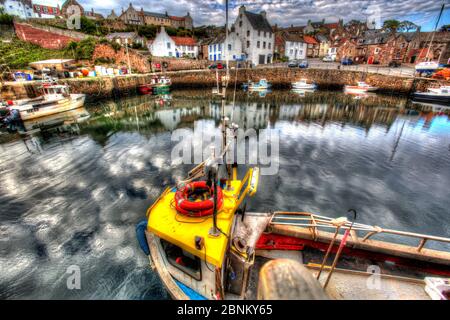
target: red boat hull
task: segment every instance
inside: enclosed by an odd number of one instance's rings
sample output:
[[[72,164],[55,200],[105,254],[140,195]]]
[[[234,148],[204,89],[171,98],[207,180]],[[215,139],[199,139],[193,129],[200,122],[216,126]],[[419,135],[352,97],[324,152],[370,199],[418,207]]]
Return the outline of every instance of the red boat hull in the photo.
[[[152,94],[153,90],[152,86],[148,85],[141,85],[139,86],[138,87],[138,92],[143,95],[150,94]]]

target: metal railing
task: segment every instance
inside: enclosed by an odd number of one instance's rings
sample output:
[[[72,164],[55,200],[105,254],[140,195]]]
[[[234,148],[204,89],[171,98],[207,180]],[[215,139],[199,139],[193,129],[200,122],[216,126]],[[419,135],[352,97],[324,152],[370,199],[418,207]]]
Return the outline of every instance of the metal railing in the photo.
[[[350,228],[352,222],[348,221],[342,224],[336,219],[331,218],[306,212],[275,212],[270,223],[273,225],[286,225],[304,227],[309,229],[314,239],[317,239],[317,231],[319,228],[336,230],[338,228],[345,230]],[[351,237],[357,237],[355,240],[365,242],[374,235],[385,234],[389,234],[411,238],[420,239],[418,246],[416,247],[418,252],[420,252],[428,241],[434,241],[444,243],[450,243],[450,238],[441,237],[416,233],[401,231],[390,229],[386,229],[376,226],[372,226],[354,222],[351,231],[359,231],[365,233],[360,240],[354,232]]]

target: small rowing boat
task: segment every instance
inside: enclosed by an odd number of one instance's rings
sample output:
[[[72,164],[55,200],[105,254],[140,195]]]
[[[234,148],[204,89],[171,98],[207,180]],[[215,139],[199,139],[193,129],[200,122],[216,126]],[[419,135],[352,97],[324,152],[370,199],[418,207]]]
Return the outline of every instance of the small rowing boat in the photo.
[[[314,82],[310,83],[308,83],[306,79],[302,79],[298,81],[292,83],[292,89],[297,90],[305,89],[308,90],[313,90],[317,88],[317,86]]]
[[[378,87],[372,86],[363,81],[359,81],[356,86],[346,85],[344,89],[345,92],[357,92],[361,93],[368,92],[373,92],[378,90]]]

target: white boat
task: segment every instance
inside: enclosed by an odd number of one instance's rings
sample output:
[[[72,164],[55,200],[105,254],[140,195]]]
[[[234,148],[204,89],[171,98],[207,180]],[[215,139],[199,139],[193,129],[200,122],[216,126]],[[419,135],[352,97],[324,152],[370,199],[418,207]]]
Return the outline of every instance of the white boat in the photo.
[[[345,85],[345,91],[348,92],[362,93],[367,92],[373,92],[379,89],[377,88],[379,87],[372,86],[362,81],[359,82],[358,81],[356,86]]]
[[[302,79],[298,81],[292,83],[292,89],[296,90],[300,89],[313,90],[317,88],[317,86],[314,82],[312,83],[308,83],[306,79]]]
[[[19,111],[21,120],[25,121],[64,112],[82,107],[85,101],[85,94],[69,94],[69,86],[55,83],[56,82],[44,82],[43,87],[42,85],[43,94],[37,98],[20,100],[15,101],[11,108]]]
[[[450,86],[441,86],[438,88],[428,88],[426,92],[416,92],[412,94],[413,99],[417,101],[428,102],[433,102],[442,104],[448,106],[450,106]]]
[[[439,63],[434,61],[430,61],[426,62],[421,62],[416,65],[415,68],[416,71],[421,73],[424,72],[432,72],[438,69],[439,65]]]
[[[248,85],[248,89],[251,90],[265,90],[271,87],[271,84],[265,79],[261,79],[259,82],[255,83],[253,82]]]

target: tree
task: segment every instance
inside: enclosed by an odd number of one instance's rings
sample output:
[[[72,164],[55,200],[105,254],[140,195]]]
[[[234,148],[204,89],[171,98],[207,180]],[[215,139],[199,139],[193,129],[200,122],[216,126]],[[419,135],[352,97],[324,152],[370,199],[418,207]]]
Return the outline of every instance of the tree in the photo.
[[[400,21],[393,19],[389,20],[385,20],[383,24],[382,29],[388,32],[392,33],[396,33],[400,26]]]
[[[13,16],[6,13],[5,14],[4,8],[0,8],[0,25],[13,25]]]
[[[138,30],[137,32],[139,36],[144,37],[151,39],[155,38],[158,28],[157,26],[153,25],[146,25],[144,26],[139,26]]]
[[[414,30],[415,31],[419,28],[418,25],[417,25],[410,21],[405,20],[405,21],[400,22],[398,29],[400,31],[405,32],[409,32]]]

